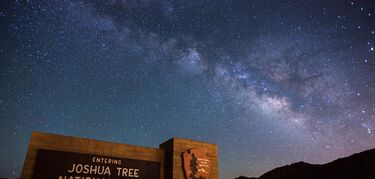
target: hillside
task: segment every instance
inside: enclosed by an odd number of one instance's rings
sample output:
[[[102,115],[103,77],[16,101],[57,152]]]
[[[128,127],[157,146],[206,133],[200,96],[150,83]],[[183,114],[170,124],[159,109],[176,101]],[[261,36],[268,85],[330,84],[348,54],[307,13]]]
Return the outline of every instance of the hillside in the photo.
[[[293,164],[280,167],[272,170],[262,175],[258,178],[239,177],[236,179],[302,179],[365,179],[371,179],[375,178],[375,149],[371,149],[360,153],[354,154],[348,157],[338,159],[329,163],[324,164],[320,165],[311,164],[303,162],[298,162]]]

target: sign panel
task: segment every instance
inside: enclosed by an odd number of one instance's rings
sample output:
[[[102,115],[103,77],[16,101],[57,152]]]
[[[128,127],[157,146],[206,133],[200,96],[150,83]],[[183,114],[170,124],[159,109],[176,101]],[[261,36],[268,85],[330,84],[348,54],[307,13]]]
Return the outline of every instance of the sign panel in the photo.
[[[211,166],[210,160],[206,153],[201,149],[193,148],[195,149],[191,149],[185,150],[187,151],[183,153],[183,162],[185,174],[186,179],[207,179],[209,178],[210,170],[210,164]]]
[[[132,178],[147,179],[160,179],[160,163],[158,162],[138,160],[113,157],[89,154],[85,154],[68,152],[39,149],[32,179],[128,179]]]

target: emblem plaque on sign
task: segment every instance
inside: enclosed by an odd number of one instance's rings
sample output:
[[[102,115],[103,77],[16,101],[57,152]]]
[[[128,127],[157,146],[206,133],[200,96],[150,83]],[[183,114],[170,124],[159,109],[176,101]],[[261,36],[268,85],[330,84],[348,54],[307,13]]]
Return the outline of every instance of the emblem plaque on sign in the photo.
[[[210,160],[206,153],[206,152],[201,149],[195,148],[191,149],[187,149],[183,154],[183,165],[186,179],[209,179],[210,169]]]

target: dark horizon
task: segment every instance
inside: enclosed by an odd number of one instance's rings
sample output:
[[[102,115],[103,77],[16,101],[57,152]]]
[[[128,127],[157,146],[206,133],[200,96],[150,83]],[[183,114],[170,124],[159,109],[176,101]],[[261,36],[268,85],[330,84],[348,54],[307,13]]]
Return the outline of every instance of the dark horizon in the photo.
[[[360,179],[364,179],[371,178],[375,177],[375,167],[374,163],[375,159],[375,149],[368,150],[353,154],[347,157],[340,158],[330,162],[323,164],[312,164],[306,163],[302,161],[298,162],[288,165],[278,167],[271,170],[263,174],[259,178],[241,176],[235,179],[286,179],[284,178],[293,179],[353,179],[353,178]]]
[[[368,0],[359,1],[325,0],[287,1],[267,0],[232,1],[220,0],[174,0],[156,1],[150,0],[98,1],[63,0],[59,1],[0,1],[0,8],[0,83],[0,160],[0,176],[12,178],[20,175],[30,135],[33,130],[143,146],[153,147],[172,137],[186,138],[218,144],[220,178],[234,178],[240,176],[257,176],[276,167],[299,161],[311,163],[323,163],[375,147],[374,125],[375,120],[375,2]]]

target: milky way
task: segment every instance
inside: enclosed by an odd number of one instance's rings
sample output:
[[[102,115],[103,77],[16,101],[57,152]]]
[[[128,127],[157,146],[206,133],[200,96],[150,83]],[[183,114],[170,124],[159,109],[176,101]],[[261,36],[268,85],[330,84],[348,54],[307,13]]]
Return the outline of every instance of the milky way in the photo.
[[[153,147],[172,137],[179,137],[218,143],[219,151],[220,178],[233,178],[240,175],[257,176],[275,167],[303,160],[312,163],[323,163],[358,152],[375,147],[375,3],[371,1],[315,0],[298,1],[294,0],[278,1],[274,0],[250,1],[192,0],[185,1],[177,0],[154,1],[144,0],[104,1],[0,1],[0,32],[0,141],[2,145],[0,152],[0,177],[19,177],[30,135],[33,130]]]

